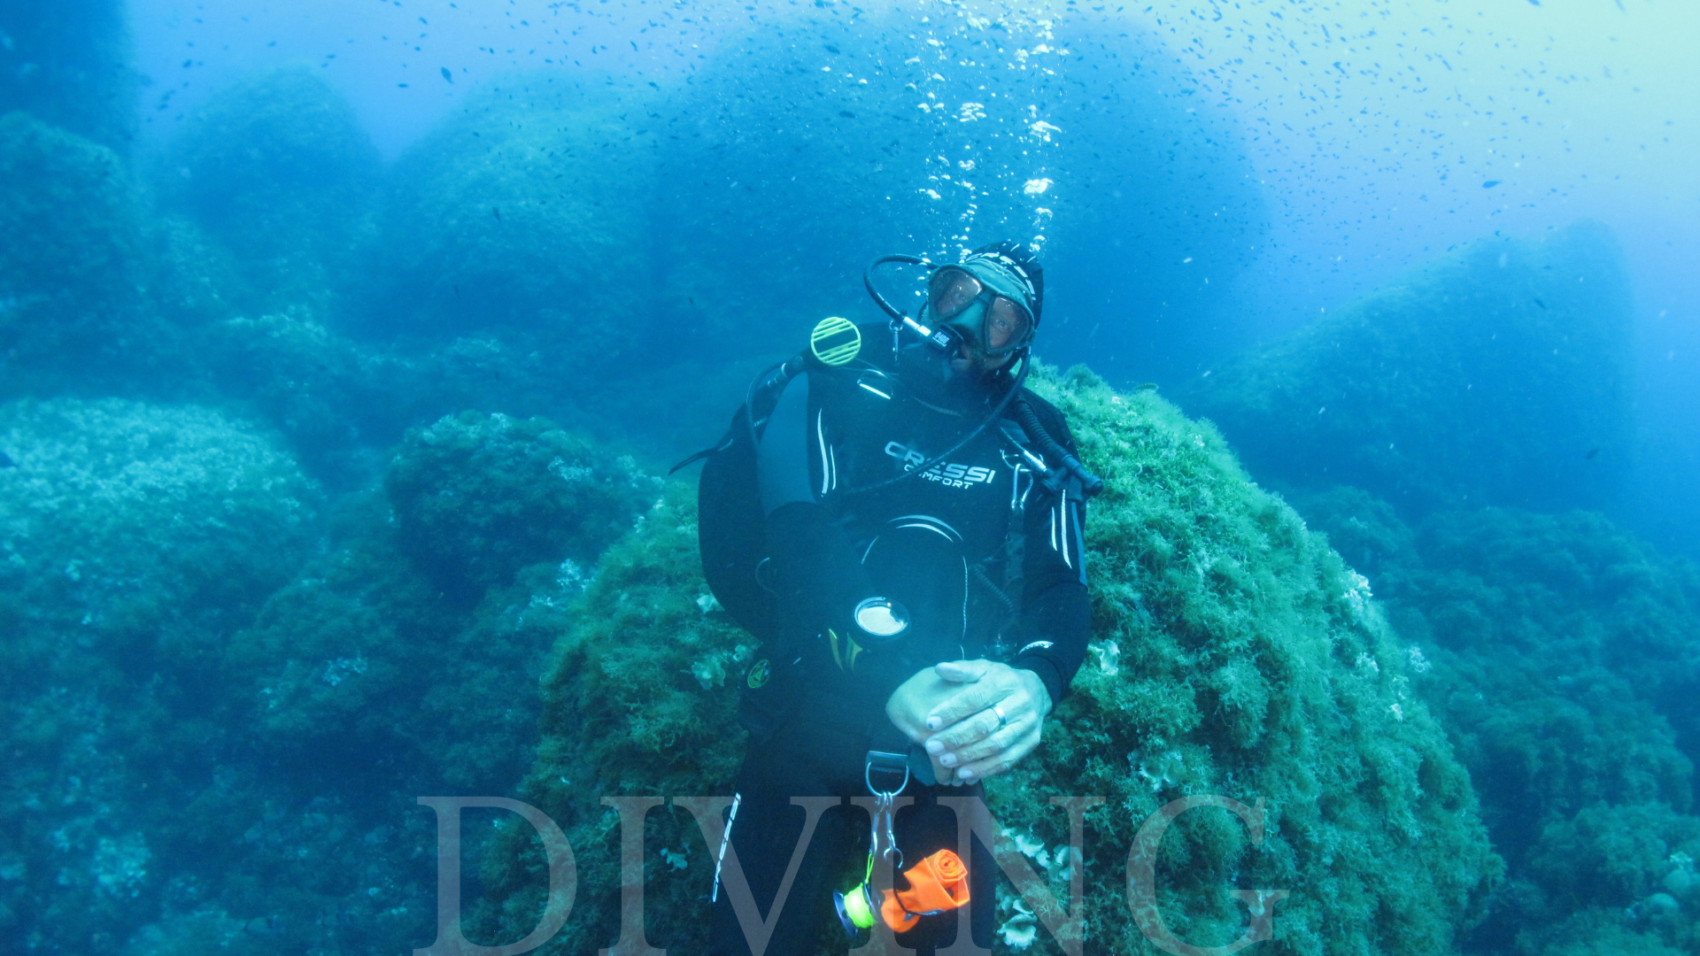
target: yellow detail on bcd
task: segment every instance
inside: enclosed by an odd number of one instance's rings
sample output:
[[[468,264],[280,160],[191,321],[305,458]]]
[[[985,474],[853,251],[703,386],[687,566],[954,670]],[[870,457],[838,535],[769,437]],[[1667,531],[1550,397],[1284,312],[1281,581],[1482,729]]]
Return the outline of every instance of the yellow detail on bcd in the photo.
[[[811,351],[818,360],[828,366],[840,366],[854,360],[859,353],[862,342],[859,330],[849,319],[833,316],[821,320],[815,327],[811,335]]]
[[[751,666],[747,675],[747,685],[752,689],[759,689],[768,681],[771,675],[770,665],[768,659],[761,659]]]
[[[840,645],[840,637],[830,628],[826,631],[833,659],[843,671],[849,672],[853,670],[857,658],[864,649],[847,634],[843,639],[843,646]]]

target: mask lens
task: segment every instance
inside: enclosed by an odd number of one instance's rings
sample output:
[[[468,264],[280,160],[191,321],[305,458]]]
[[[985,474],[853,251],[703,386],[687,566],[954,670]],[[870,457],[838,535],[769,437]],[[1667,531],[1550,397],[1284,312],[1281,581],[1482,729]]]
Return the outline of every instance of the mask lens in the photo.
[[[993,299],[985,323],[985,335],[989,349],[997,350],[1022,341],[1026,335],[1028,327],[1027,313],[1011,300],[1000,296]]]
[[[940,269],[933,277],[930,284],[929,299],[930,311],[935,321],[949,321],[974,301],[981,293],[982,287],[979,281],[968,273],[958,269]]]

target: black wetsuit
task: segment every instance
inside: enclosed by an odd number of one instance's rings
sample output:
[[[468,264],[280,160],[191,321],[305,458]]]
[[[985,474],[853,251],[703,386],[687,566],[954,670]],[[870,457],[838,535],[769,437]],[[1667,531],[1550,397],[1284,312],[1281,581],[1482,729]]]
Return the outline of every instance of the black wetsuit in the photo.
[[[773,675],[760,689],[746,690],[741,713],[752,738],[739,781],[742,803],[730,837],[759,906],[767,913],[790,861],[806,815],[788,802],[792,796],[867,796],[863,761],[869,749],[909,750],[909,743],[884,714],[884,703],[904,680],[941,661],[986,657],[1035,671],[1057,702],[1084,658],[1090,619],[1083,560],[1084,503],[1078,494],[1051,491],[1037,479],[1021,448],[1043,458],[1038,445],[1007,417],[924,473],[869,492],[844,493],[904,473],[950,447],[987,417],[991,402],[954,414],[918,402],[879,370],[861,364],[855,369],[817,369],[790,382],[766,424],[757,457],[770,560],[766,582],[778,593],[783,623],[767,652]],[[858,881],[867,853],[868,816],[861,808],[844,806],[821,817],[766,953],[787,956],[810,953],[823,924],[836,933],[831,894]],[[957,848],[955,816],[935,803],[936,796],[979,796],[980,787],[934,787],[912,780],[905,793],[918,803],[897,815],[897,839],[910,865],[939,848]],[[912,624],[897,643],[879,647],[857,628],[850,612],[860,600],[877,594],[905,605]],[[969,862],[974,942],[989,947],[994,915],[994,864],[976,839]],[[723,892],[716,910],[711,952],[720,956],[750,952]],[[924,952],[955,937],[956,915],[927,917],[898,941]],[[1055,409],[1030,393],[1024,396],[1055,439],[1073,452],[1065,421]]]

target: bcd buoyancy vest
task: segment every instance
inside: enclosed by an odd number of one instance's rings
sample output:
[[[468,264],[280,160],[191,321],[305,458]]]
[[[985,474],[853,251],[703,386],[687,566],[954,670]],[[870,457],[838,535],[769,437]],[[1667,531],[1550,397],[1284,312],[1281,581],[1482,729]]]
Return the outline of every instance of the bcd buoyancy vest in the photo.
[[[855,487],[925,464],[962,425],[932,417],[908,418],[893,390],[877,380],[872,388],[861,371],[814,367],[801,355],[758,376],[720,443],[685,462],[706,458],[699,482],[699,543],[705,578],[718,603],[743,627],[763,642],[773,641],[783,620],[775,595],[763,582],[768,553],[764,513],[756,479],[757,446],[780,397],[795,376],[809,375],[812,422],[849,421],[859,440],[835,444],[825,437],[814,446],[829,453],[810,468],[824,501],[844,518],[878,584],[886,581],[893,592],[922,592],[929,598],[915,603],[931,634],[949,635],[964,651],[991,653],[1018,609],[1023,546],[1022,511],[1035,483],[1034,465],[1045,468],[1044,442],[1056,447],[1053,434],[1067,434],[1059,411],[1024,389],[1019,403],[1032,411],[1027,429],[1008,416],[957,452],[903,481],[861,495]],[[939,588],[943,568],[954,568],[952,588]],[[940,609],[951,603],[956,624],[945,626]],[[846,644],[834,656],[841,661],[855,651]],[[1046,432],[1038,442],[1028,433],[1035,424]],[[923,578],[936,586],[920,589]]]

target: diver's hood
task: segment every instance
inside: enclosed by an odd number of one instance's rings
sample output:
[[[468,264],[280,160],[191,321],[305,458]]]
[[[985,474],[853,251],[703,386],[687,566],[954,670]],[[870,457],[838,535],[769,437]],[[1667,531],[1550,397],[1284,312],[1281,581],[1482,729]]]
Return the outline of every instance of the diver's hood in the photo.
[[[989,252],[972,255],[963,262],[954,266],[970,273],[993,292],[1023,305],[1032,317],[1035,330],[1040,316],[1040,301],[1038,293],[1027,272],[1017,261],[999,252]]]

